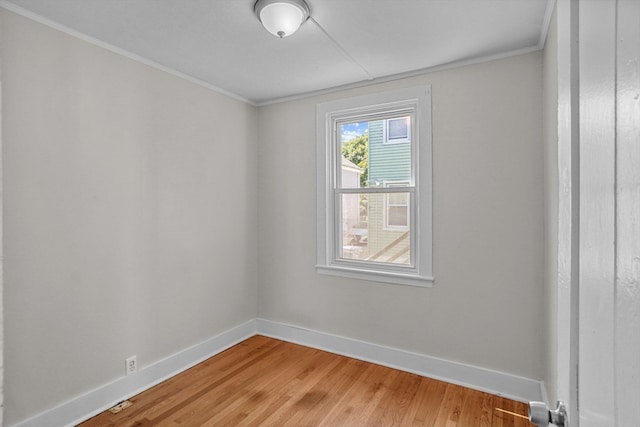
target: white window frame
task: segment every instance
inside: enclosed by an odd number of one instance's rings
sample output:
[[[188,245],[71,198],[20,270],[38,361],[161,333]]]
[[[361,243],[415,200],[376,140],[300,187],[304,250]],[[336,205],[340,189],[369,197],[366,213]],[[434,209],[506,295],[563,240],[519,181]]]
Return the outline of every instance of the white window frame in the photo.
[[[317,260],[316,269],[318,273],[388,283],[427,287],[433,285],[432,244],[432,177],[431,122],[431,86],[419,86],[317,104]],[[364,120],[370,121],[389,118],[390,114],[411,115],[412,153],[411,157],[412,167],[411,186],[367,189],[376,192],[410,192],[410,227],[411,261],[409,265],[346,259],[340,257],[341,236],[340,207],[337,195],[358,191],[363,189],[337,189],[341,159],[339,124]]]
[[[410,203],[403,205],[393,205],[389,203],[389,194],[386,194],[384,199],[383,220],[383,229],[390,231],[405,231],[409,230],[410,220]],[[389,206],[407,206],[407,225],[401,225],[403,226],[389,224]],[[384,188],[401,188],[408,187],[411,185],[410,181],[404,180],[399,181],[384,181]]]
[[[391,120],[401,119],[404,117],[396,117],[398,118],[393,118],[385,120],[383,130],[384,134],[383,145],[389,145],[407,143],[411,142],[411,130],[412,124],[408,127],[407,132],[407,137],[403,138],[399,138],[391,139],[389,137],[389,124]]]

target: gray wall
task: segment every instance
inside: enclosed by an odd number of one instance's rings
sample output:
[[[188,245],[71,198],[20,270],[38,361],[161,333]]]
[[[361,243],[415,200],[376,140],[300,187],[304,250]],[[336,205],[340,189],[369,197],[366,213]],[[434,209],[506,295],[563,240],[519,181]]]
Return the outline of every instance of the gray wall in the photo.
[[[257,214],[256,176],[257,112],[255,108],[81,41],[0,9],[2,40],[4,179],[6,366],[6,424],[12,424],[124,375],[124,358],[136,354],[140,368],[164,358],[255,317],[257,309]]]
[[[259,110],[259,313],[259,317],[537,379],[543,378],[543,339],[540,326],[543,300],[543,212],[542,77],[542,56],[541,52],[438,72],[412,78],[264,107]],[[434,269],[435,285],[432,289],[392,285],[318,275],[315,271],[316,232],[315,175],[315,109],[318,102],[420,84],[431,84],[433,109]]]

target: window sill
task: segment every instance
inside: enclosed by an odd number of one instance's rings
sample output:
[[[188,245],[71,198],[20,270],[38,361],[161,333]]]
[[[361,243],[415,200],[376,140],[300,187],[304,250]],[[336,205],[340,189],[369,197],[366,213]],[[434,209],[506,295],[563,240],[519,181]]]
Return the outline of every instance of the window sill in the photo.
[[[316,265],[316,270],[319,274],[373,281],[378,282],[405,285],[419,287],[432,287],[435,279],[432,277],[392,272],[373,271],[361,269],[340,266],[322,265]]]

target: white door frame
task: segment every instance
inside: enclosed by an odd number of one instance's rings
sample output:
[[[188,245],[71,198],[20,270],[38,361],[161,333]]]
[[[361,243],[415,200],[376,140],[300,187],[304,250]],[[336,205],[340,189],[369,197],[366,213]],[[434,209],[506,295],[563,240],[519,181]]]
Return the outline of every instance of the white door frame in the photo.
[[[640,112],[640,3],[636,0],[557,0],[558,35],[558,165],[559,169],[558,214],[557,397],[567,403],[570,427],[622,426],[637,425],[640,416],[640,267]]]
[[[0,74],[0,427],[3,425],[4,391],[4,352],[3,348],[4,344],[4,326],[3,301],[4,269],[4,262],[3,249],[4,245],[3,234],[3,178],[3,170],[2,166],[3,162],[3,152],[2,135],[3,131],[2,110],[2,77]],[[0,59],[0,69],[1,67],[1,57]]]
[[[3,234],[3,175],[3,151],[2,136],[3,132],[2,107],[2,77],[0,74],[0,427],[3,425],[4,391],[4,318],[3,309],[4,305],[3,301],[4,273],[4,262],[3,249],[4,245]],[[0,69],[1,67],[1,56],[0,54]]]
[[[615,302],[616,228],[616,125],[616,0],[583,0],[580,4],[579,17],[580,75],[580,213],[579,320],[579,351],[578,381],[580,386],[578,402],[580,426],[615,426],[614,403],[614,382],[615,375],[613,362]]]
[[[556,396],[567,405],[570,426],[578,426],[572,421],[578,419],[578,398],[577,394],[578,374],[578,290],[579,251],[580,191],[579,132],[579,92],[578,35],[578,0],[557,0],[558,56],[558,254],[557,323],[557,385]]]
[[[636,0],[582,0],[580,4],[580,161],[581,165],[580,190],[579,349],[579,422],[582,427],[615,426],[637,426],[640,419],[640,3]]]

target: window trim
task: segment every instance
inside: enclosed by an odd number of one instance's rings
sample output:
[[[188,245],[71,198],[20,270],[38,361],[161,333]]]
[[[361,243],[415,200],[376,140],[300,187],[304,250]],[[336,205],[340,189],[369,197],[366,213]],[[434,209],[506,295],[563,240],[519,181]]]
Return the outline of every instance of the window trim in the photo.
[[[432,273],[432,193],[431,86],[419,86],[321,103],[317,105],[317,239],[317,272],[323,274],[381,282],[425,287],[432,286],[434,280]],[[357,260],[338,259],[339,249],[336,245],[336,237],[340,231],[340,222],[337,217],[339,204],[336,197],[335,184],[339,177],[335,169],[339,168],[336,144],[339,140],[337,122],[356,121],[361,118],[371,121],[377,118],[385,119],[396,112],[402,112],[413,109],[412,130],[412,181],[415,185],[411,188],[410,219],[412,262],[409,266]]]

